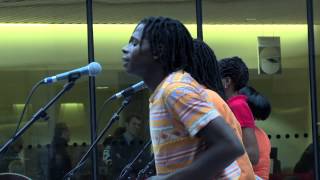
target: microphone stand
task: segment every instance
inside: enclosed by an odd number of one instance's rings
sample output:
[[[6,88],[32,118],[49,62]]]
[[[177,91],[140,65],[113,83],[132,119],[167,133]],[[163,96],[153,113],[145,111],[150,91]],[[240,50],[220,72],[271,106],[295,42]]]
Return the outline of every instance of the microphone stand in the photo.
[[[114,122],[118,121],[120,118],[119,113],[130,103],[131,97],[132,96],[129,96],[124,99],[120,108],[115,112],[105,128],[103,129],[99,135],[91,145],[84,155],[82,157],[75,167],[66,174],[63,178],[64,180],[67,179],[71,179],[74,174],[83,166],[87,158],[91,151],[94,147],[104,135],[110,128]]]
[[[4,152],[8,147],[10,145],[26,131],[34,122],[41,118],[46,119],[47,115],[46,110],[48,110],[63,94],[69,90],[74,86],[75,82],[80,76],[80,74],[77,74],[77,73],[70,76],[69,77],[69,82],[64,85],[63,89],[59,91],[57,95],[52,98],[45,106],[40,108],[31,118],[22,128],[18,131],[2,146],[0,150],[0,154]]]
[[[118,176],[118,180],[125,180],[126,178],[132,170],[132,166],[141,156],[147,148],[151,143],[151,140],[149,140],[144,146],[142,149],[132,161],[127,165],[125,167],[121,172],[119,178]]]

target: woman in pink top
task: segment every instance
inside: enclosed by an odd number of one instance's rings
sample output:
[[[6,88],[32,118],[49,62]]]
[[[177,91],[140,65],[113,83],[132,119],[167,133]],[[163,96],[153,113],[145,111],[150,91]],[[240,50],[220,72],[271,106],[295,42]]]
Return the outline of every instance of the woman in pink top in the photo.
[[[264,180],[268,180],[269,179],[270,167],[270,158],[271,144],[269,139],[267,135],[264,131],[264,130],[258,127],[254,128],[258,144],[259,152],[259,160],[258,164],[254,165],[253,167],[255,174],[264,179]],[[245,87],[240,90],[240,93],[245,95],[248,97],[247,101],[255,119],[258,120],[264,120],[268,118],[271,112],[271,106],[267,98],[259,93],[254,88],[250,87]]]
[[[242,138],[245,149],[248,154],[250,160],[253,165],[257,165],[259,158],[259,151],[257,141],[254,130],[255,124],[254,118],[252,113],[247,103],[247,96],[239,94],[239,90],[247,85],[249,78],[248,68],[242,60],[238,57],[232,57],[230,58],[226,58],[219,61],[219,68],[227,100],[227,103],[239,122],[241,126],[242,132]]]

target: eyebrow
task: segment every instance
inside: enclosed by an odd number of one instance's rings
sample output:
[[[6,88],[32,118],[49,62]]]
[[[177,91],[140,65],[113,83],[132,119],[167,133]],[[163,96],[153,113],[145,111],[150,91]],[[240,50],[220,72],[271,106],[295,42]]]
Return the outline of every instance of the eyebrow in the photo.
[[[130,42],[134,40],[140,42],[140,40],[132,35],[130,38]]]

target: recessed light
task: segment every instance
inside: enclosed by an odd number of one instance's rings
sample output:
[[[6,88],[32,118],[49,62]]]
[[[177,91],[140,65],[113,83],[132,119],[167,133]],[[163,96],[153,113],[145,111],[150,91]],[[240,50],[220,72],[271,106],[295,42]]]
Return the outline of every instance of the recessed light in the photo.
[[[99,90],[104,90],[110,88],[107,86],[97,86],[96,89]]]
[[[247,18],[244,20],[249,21],[256,21],[258,19],[254,18]]]

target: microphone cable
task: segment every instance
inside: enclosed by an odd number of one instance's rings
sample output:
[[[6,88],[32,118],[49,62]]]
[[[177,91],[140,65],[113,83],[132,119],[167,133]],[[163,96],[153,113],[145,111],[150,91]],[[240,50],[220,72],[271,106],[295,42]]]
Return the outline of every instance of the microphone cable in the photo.
[[[12,136],[14,136],[17,132],[18,131],[24,115],[28,105],[30,102],[31,98],[38,87],[44,83],[42,79],[41,81],[37,82],[32,88],[27,97],[22,111],[19,118],[19,121],[18,121],[16,129]]]
[[[98,123],[99,122],[102,115],[102,113],[105,107],[110,101],[111,99],[112,101],[112,96],[110,97],[104,101],[101,107],[98,112],[97,119]]]

